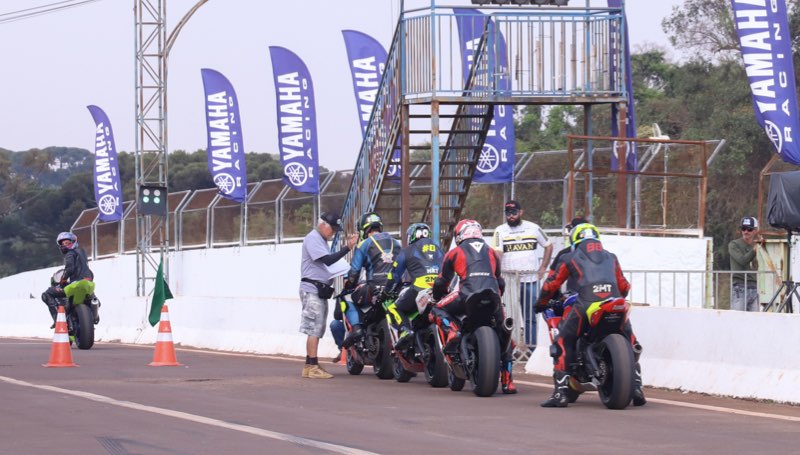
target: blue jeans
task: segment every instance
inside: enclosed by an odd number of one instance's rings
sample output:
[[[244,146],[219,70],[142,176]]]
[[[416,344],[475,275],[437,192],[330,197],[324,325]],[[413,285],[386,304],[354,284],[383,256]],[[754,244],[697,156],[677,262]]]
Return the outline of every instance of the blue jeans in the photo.
[[[525,342],[531,353],[535,350],[537,343],[537,322],[535,310],[535,305],[538,299],[538,282],[520,282],[520,306],[522,311],[524,335]]]
[[[330,324],[330,330],[336,344],[339,349],[341,349],[343,340],[345,335],[345,329],[343,321],[334,319]]]
[[[731,310],[754,312],[759,312],[758,303],[758,293],[757,288],[748,286],[746,289],[742,283],[734,283],[732,287],[731,304]]]

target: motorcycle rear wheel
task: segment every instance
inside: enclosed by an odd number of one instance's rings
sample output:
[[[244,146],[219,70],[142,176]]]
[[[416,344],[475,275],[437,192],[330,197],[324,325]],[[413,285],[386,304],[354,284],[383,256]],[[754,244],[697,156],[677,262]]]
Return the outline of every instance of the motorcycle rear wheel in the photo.
[[[473,357],[464,363],[473,365],[469,374],[473,393],[478,396],[485,397],[493,395],[496,391],[499,383],[500,367],[500,349],[498,337],[493,329],[487,326],[482,326],[477,329],[471,338],[468,352]]]
[[[438,337],[433,331],[429,331],[428,335],[426,336],[424,346],[425,352],[423,356],[427,361],[424,368],[425,379],[428,384],[435,388],[440,388],[448,385],[448,369],[441,347],[438,342]]]
[[[392,348],[391,343],[391,338],[389,332],[387,320],[383,320],[378,327],[377,333],[379,340],[379,349],[376,355],[373,365],[373,370],[376,376],[381,379],[391,379],[394,377],[393,364],[391,353]]]
[[[415,377],[415,373],[407,371],[404,367],[401,360],[396,355],[392,356],[393,368],[393,372],[394,378],[397,382],[404,383],[409,382],[411,378]]]
[[[631,402],[634,384],[634,358],[631,343],[620,334],[611,334],[603,339],[604,348],[601,360],[601,367],[604,371],[604,377],[602,383],[598,388],[598,393],[603,404],[609,409],[624,409]]]
[[[75,331],[76,343],[79,349],[86,350],[90,349],[94,343],[94,319],[91,308],[83,303],[75,307],[76,317],[78,323]]]

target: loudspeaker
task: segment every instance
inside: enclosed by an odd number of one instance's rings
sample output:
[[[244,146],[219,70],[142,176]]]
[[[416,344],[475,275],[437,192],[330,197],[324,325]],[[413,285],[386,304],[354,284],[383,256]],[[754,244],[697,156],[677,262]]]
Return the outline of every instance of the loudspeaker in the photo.
[[[770,175],[770,186],[768,196],[768,208],[767,219],[769,224],[773,227],[787,230],[788,231],[800,231],[800,171],[794,171],[792,172],[776,173]]]

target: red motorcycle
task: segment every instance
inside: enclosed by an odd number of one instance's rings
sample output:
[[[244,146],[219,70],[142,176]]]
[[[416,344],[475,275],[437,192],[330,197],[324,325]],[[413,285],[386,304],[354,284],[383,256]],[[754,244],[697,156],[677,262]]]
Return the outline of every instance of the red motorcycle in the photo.
[[[567,394],[570,403],[576,401],[580,394],[588,390],[596,390],[603,404],[610,409],[623,409],[629,405],[633,396],[635,374],[634,370],[635,362],[633,348],[621,329],[630,311],[630,304],[623,298],[611,298],[592,303],[587,310],[588,323],[578,338],[576,348],[576,363],[569,366],[571,379]],[[559,332],[559,324],[577,300],[577,295],[572,295],[563,300],[552,300],[542,314],[548,327],[552,344]]]

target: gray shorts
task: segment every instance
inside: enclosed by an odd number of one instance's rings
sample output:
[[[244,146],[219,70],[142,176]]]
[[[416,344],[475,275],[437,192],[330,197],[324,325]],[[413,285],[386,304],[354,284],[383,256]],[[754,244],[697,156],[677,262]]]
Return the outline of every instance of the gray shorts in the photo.
[[[299,331],[307,335],[322,338],[326,330],[326,322],[328,310],[328,301],[320,298],[316,292],[309,292],[301,290],[300,295],[302,306],[301,322]]]

